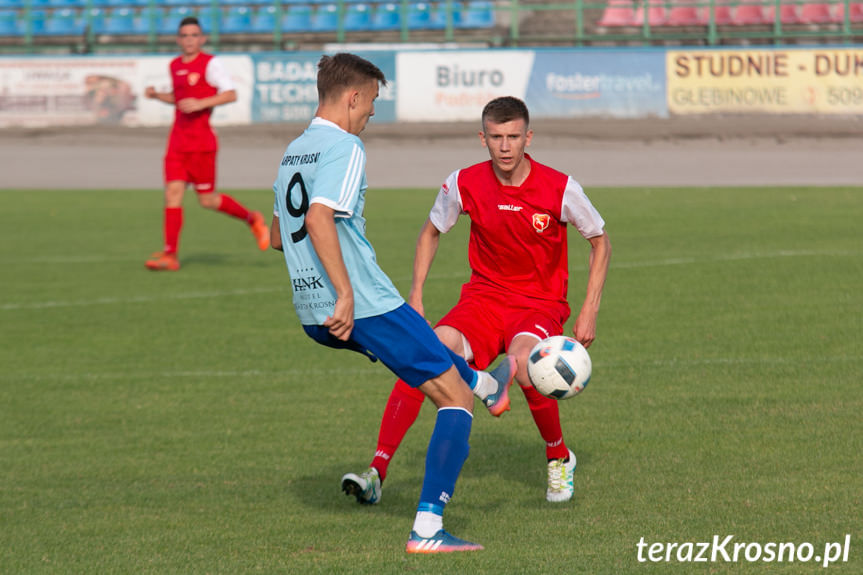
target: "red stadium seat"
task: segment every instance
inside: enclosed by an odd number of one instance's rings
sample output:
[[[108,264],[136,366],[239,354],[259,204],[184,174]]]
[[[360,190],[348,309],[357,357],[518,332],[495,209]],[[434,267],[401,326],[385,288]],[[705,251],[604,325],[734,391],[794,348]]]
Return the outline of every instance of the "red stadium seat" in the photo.
[[[863,4],[859,3],[851,3],[849,6],[849,16],[850,22],[855,23],[863,22]],[[835,14],[834,22],[844,22],[845,18],[845,4],[840,4]]]
[[[643,25],[646,11],[648,26],[661,26],[667,23],[667,15],[664,0],[642,0],[641,4],[636,11],[634,19],[636,25]],[[645,4],[648,6],[645,11]]]
[[[718,1],[714,6],[714,17],[716,25],[728,25],[732,23],[732,16],[731,7],[723,2]],[[710,8],[706,6],[701,15],[702,19],[702,23],[706,25],[709,24],[710,18]]]
[[[766,17],[761,0],[752,0],[748,1],[744,0],[744,2],[737,6],[733,13],[732,25],[760,25],[770,23],[770,20]]]
[[[807,24],[819,24],[833,22],[833,18],[831,12],[831,5],[823,3],[812,3],[802,5],[800,12],[800,22]]]
[[[800,22],[798,6],[793,4],[782,4],[780,7],[779,17],[782,24],[799,24]],[[775,22],[775,10],[772,6],[766,9],[765,16],[768,22]]]
[[[635,26],[633,3],[629,0],[609,0],[601,18],[597,25],[601,27],[614,27]]]
[[[699,14],[698,9],[694,6],[690,0],[676,0],[676,2],[669,11],[666,24],[670,26],[688,26],[699,25],[703,23],[703,19]]]

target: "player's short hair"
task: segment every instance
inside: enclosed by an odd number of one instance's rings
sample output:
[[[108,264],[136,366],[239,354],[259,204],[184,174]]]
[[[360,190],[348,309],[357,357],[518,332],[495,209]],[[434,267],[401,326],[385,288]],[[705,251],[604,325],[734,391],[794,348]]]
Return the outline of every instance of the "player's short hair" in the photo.
[[[383,72],[372,63],[356,55],[348,53],[338,53],[332,56],[326,55],[322,56],[318,64],[317,85],[318,96],[320,101],[339,94],[348,88],[357,86],[373,79],[386,86],[387,82]]]
[[[183,17],[178,26],[178,33],[181,28],[188,25],[193,25],[198,26],[203,33],[203,27],[202,27],[198,18],[194,16]]]
[[[482,112],[481,118],[482,122],[483,130],[485,130],[486,121],[489,120],[497,124],[504,123],[519,119],[523,119],[527,128],[529,125],[529,112],[525,103],[516,97],[508,96],[493,99],[486,104]]]

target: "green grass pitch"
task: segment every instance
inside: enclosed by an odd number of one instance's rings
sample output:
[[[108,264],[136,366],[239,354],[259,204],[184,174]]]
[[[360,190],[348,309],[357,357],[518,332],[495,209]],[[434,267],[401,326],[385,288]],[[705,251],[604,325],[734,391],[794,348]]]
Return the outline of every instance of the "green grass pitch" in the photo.
[[[700,542],[733,534],[735,542],[809,542],[819,556],[824,544],[851,536],[849,561],[833,563],[828,572],[863,573],[863,188],[588,189],[606,220],[614,250],[595,342],[593,379],[584,394],[560,404],[566,439],[578,455],[575,499],[560,506],[545,502],[545,453],[520,392],[513,392],[513,410],[496,421],[478,404],[468,458],[445,521],[452,533],[485,544],[483,553],[410,557],[402,551],[413,520],[434,413],[428,403],[392,464],[379,507],[361,507],[339,491],[340,476],[366,467],[374,449],[380,414],[394,379],[385,368],[355,354],[320,348],[303,335],[292,309],[288,277],[280,253],[258,251],[249,232],[234,220],[200,209],[188,193],[180,273],[148,273],[142,262],[161,245],[161,191],[0,191],[0,573],[24,573],[423,573],[821,573],[821,563],[785,562],[638,562],[638,542]],[[434,197],[434,190],[371,190],[367,202],[368,233],[382,265],[404,295],[409,289],[414,241]],[[435,321],[454,303],[466,278],[467,224],[463,222],[443,239],[426,291],[426,314]],[[587,243],[572,234],[570,299],[578,308],[586,281]],[[266,191],[237,191],[236,198],[268,214],[273,201]]]

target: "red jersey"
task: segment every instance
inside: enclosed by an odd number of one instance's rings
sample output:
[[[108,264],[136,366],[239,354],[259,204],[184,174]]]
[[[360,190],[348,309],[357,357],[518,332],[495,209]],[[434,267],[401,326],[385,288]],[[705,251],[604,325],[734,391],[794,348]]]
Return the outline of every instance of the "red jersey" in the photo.
[[[532,165],[527,179],[519,186],[502,185],[494,173],[491,160],[452,173],[442,187],[428,218],[439,231],[446,232],[453,227],[460,214],[467,214],[471,221],[469,244],[469,262],[472,272],[470,282],[495,286],[505,291],[539,299],[566,303],[568,282],[567,236],[566,223],[574,224],[585,239],[603,234],[604,222],[577,182],[567,175],[532,160],[528,154],[524,156]]]
[[[177,152],[203,152],[216,151],[218,147],[216,135],[210,125],[211,108],[192,113],[184,113],[175,107],[175,120],[170,134],[168,148]],[[216,95],[219,91],[218,87],[208,82],[207,68],[215,56],[201,51],[191,62],[184,62],[181,55],[170,62],[170,68],[175,103],[186,98],[206,98]]]

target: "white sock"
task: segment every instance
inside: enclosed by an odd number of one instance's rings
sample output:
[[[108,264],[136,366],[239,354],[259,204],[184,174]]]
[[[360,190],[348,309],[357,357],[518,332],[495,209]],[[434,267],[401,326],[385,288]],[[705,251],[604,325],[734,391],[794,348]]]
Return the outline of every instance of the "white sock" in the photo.
[[[497,382],[492,377],[492,376],[485,372],[477,372],[478,379],[476,384],[472,391],[475,396],[482,400],[485,400],[489,394],[497,388]]]
[[[431,512],[422,511],[418,511],[416,515],[415,521],[412,529],[421,537],[427,538],[433,536],[437,531],[441,530],[443,525],[442,516]]]

